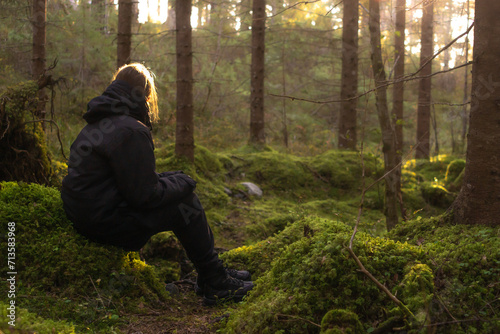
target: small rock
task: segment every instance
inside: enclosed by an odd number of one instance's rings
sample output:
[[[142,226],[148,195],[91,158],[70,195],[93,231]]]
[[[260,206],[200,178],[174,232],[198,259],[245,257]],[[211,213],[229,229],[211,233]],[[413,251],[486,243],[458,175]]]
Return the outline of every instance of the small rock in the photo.
[[[179,293],[179,289],[176,285],[172,283],[169,283],[165,285],[165,289],[173,295],[178,295]]]
[[[224,186],[224,191],[226,194],[230,196],[231,194],[232,196],[232,192],[229,188],[225,187]]]
[[[243,182],[242,185],[246,187],[248,191],[248,195],[254,195],[260,197],[264,194],[263,193],[261,189],[256,185],[250,182]]]

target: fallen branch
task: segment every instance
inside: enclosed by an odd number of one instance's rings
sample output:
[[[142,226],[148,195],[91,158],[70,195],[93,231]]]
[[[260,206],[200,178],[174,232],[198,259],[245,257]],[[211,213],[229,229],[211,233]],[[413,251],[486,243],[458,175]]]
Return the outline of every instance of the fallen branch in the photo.
[[[412,312],[394,295],[382,284],[367,270],[351,248],[348,247],[347,249],[350,254],[354,259],[358,265],[362,273],[363,273],[375,283],[379,289],[383,291],[403,312],[406,315],[416,320],[416,319]]]
[[[366,275],[369,279],[373,281],[378,288],[383,292],[401,309],[404,314],[410,317],[415,320],[416,319],[412,312],[386,287],[377,280],[364,266],[353,250],[353,242],[358,229],[358,226],[361,218],[363,207],[364,202],[365,194],[369,189],[382,180],[399,167],[405,159],[401,159],[401,161],[392,169],[386,173],[381,177],[375,181],[369,186],[366,189],[364,185],[365,175],[365,168],[363,156],[363,150],[364,146],[362,141],[360,151],[360,155],[362,167],[362,194],[357,217],[356,222],[353,233],[350,239],[348,248],[346,247],[349,253],[354,259],[360,269],[361,272]],[[413,149],[419,145],[415,145],[415,147],[410,150],[405,157],[406,158],[413,150]]]

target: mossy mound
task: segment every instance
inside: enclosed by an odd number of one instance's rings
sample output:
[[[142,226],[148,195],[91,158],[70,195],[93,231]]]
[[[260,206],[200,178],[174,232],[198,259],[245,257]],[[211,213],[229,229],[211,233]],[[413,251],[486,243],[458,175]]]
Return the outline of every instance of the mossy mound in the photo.
[[[142,249],[141,254],[147,262],[147,263],[159,268],[158,274],[162,281],[169,282],[179,280],[183,271],[185,273],[193,270],[192,266],[187,264],[187,257],[183,248],[173,232],[168,231],[166,232],[161,232],[151,237],[150,239]]]
[[[65,215],[58,190],[40,185],[8,182],[1,182],[0,187],[0,226],[3,231],[11,231],[15,240],[15,263],[14,268],[17,274],[16,306],[24,308],[45,318],[62,319],[72,322],[78,327],[93,327],[104,333],[111,324],[120,321],[119,312],[132,309],[141,303],[159,306],[169,298],[154,268],[141,261],[135,252],[125,252],[118,248],[96,244],[77,234]],[[1,249],[7,249],[9,235],[3,232],[0,244]],[[4,261],[0,269],[4,272],[13,271]],[[7,296],[6,285],[2,283],[0,291],[3,297]]]
[[[10,311],[7,309],[12,305],[0,301],[0,332],[4,334],[35,333],[45,334],[46,333],[69,334],[75,334],[76,332],[74,325],[65,321],[60,321],[48,319],[45,319],[36,314],[30,312],[23,308],[16,308],[15,313],[15,327],[8,324],[12,321],[9,317]]]
[[[320,334],[353,334],[365,332],[361,324],[357,315],[351,311],[339,309],[335,309],[330,311],[326,313],[321,322],[321,330]]]
[[[345,248],[353,230],[342,223],[310,216],[292,222],[280,233],[252,245],[240,247],[223,254],[225,261],[235,267],[250,269],[254,274],[256,286],[244,303],[233,312],[221,331],[227,333],[339,333],[354,332],[396,333],[393,328],[403,328],[409,333],[423,333],[430,329],[440,333],[497,333],[500,329],[500,322],[494,313],[500,291],[497,278],[500,274],[500,229],[480,226],[451,226],[446,223],[446,217],[438,219],[419,219],[398,225],[389,235],[392,239],[372,237],[362,233],[357,234],[353,249],[367,269],[408,307],[415,317],[410,319],[368,279],[363,275]],[[341,321],[345,314],[349,321]],[[360,330],[356,317],[362,325]]]
[[[445,185],[448,190],[455,192],[459,190],[462,186],[463,176],[465,168],[465,160],[461,159],[458,159],[453,161],[448,165],[445,178]]]
[[[453,202],[455,196],[448,191],[445,187],[437,183],[433,182],[423,182],[420,187],[422,196],[425,201],[430,204],[436,207],[441,207],[439,208],[447,209]]]
[[[396,314],[403,320],[402,314],[376,286],[358,271],[358,267],[345,248],[351,236],[351,228],[341,223],[319,218],[308,217],[295,222],[276,235],[256,244],[232,250],[222,255],[224,259],[235,266],[242,266],[254,271],[259,278],[254,282],[256,286],[244,304],[232,314],[223,331],[229,333],[290,333],[319,332],[318,326],[329,310],[345,310],[357,314],[366,331]],[[354,250],[369,271],[393,292],[403,290],[408,265],[431,264],[423,251],[416,247],[386,239],[372,237],[359,232],[354,243]],[[423,305],[414,304],[419,310]],[[358,325],[352,325],[352,330]]]
[[[400,224],[388,234],[391,238],[419,246],[424,251],[428,253],[433,262],[432,268],[434,279],[434,291],[435,297],[430,305],[429,316],[432,323],[445,323],[437,328],[439,333],[500,333],[500,322],[497,314],[500,285],[497,280],[500,275],[500,228],[469,225],[451,225],[451,214],[440,217],[425,219],[420,219]]]
[[[336,151],[332,150],[314,157],[299,157],[270,150],[243,154],[234,154],[228,155],[231,159],[229,174],[233,179],[247,179],[261,186],[265,192],[296,200],[304,201],[318,198],[331,197],[338,198],[353,191],[358,191],[361,184],[362,166],[359,154],[355,152]],[[365,175],[369,180],[382,172],[380,162],[375,156],[368,155],[364,156],[365,169]]]
[[[450,206],[462,184],[462,179],[465,162],[464,160],[445,155],[441,155],[427,160],[410,160],[406,162],[402,169],[402,189],[403,203],[408,210],[411,218],[411,212],[419,212],[419,215],[427,217],[442,214],[444,210]]]
[[[445,179],[446,173],[448,166],[452,161],[456,160],[453,156],[445,155],[439,155],[431,158],[429,160],[425,159],[417,159],[409,160],[404,164],[403,169],[410,170],[415,172],[424,179],[428,181],[442,181]]]
[[[17,181],[34,182],[48,185],[55,182],[51,164],[47,149],[42,123],[34,120],[35,111],[37,107],[38,99],[37,95],[38,89],[37,83],[33,81],[28,81],[12,87],[10,87],[0,92],[0,151],[2,154],[0,157],[0,180],[9,181]]]
[[[310,159],[310,164],[313,171],[319,173],[323,179],[328,180],[329,184],[335,188],[359,190],[358,188],[361,183],[362,177],[363,167],[359,153],[356,152],[331,150]],[[382,175],[383,170],[383,166],[378,158],[370,154],[365,154],[363,158],[365,178],[369,180]]]

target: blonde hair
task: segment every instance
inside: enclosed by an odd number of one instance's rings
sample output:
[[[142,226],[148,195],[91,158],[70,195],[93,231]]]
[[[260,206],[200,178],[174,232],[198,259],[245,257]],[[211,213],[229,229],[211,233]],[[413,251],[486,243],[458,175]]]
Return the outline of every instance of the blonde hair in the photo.
[[[121,80],[125,81],[135,88],[140,86],[141,92],[139,93],[144,94],[147,103],[151,121],[153,122],[159,120],[158,101],[156,87],[154,81],[154,73],[147,69],[143,64],[137,63],[133,63],[124,65],[117,70],[113,77],[113,80]]]

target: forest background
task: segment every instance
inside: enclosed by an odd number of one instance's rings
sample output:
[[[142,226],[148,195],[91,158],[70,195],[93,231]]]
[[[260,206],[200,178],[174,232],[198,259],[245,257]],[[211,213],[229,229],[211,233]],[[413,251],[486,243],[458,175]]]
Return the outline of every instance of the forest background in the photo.
[[[302,155],[316,154],[338,146],[338,117],[340,104],[322,102],[340,100],[342,36],[342,4],[328,1],[290,2],[284,1],[267,1],[265,103],[266,143],[276,149]],[[226,1],[217,4],[201,1],[194,4],[192,17],[193,37],[194,117],[196,143],[215,149],[235,148],[248,142],[251,47],[251,1]],[[59,124],[65,152],[83,124],[81,117],[89,100],[103,91],[116,67],[116,52],[117,6],[109,2],[94,1],[90,3],[54,0],[48,1],[46,57],[48,66],[57,60],[57,66],[49,72],[59,83],[53,88],[47,114]],[[161,120],[155,127],[154,136],[159,144],[172,140],[175,132],[175,85],[176,79],[174,3],[164,1],[153,7],[141,3],[133,28],[131,60],[144,63],[157,75]],[[468,103],[469,99],[467,85],[470,80],[470,66],[434,77],[432,84],[432,155],[443,153],[464,154]],[[1,77],[0,85],[4,87],[31,78],[31,62],[32,28],[30,22],[31,7],[21,2],[4,2],[1,24],[2,44],[0,50]],[[473,5],[464,0],[450,1],[435,1],[434,50],[438,50],[467,30],[473,16]],[[408,1],[406,15],[406,73],[414,73],[420,66],[420,20],[422,16],[422,1]],[[365,149],[376,154],[380,154],[381,132],[378,124],[374,94],[368,94],[358,99],[358,128],[364,128]],[[374,88],[370,57],[370,44],[368,30],[368,1],[361,1],[359,35],[359,94]],[[395,5],[390,1],[382,1],[381,6],[382,51],[389,81],[393,76],[394,63]],[[404,152],[416,144],[418,80],[405,82],[404,117]],[[470,35],[461,38],[433,61],[433,72],[446,70],[467,62]],[[57,155],[59,143],[52,136],[51,148]],[[169,15],[165,22],[158,21],[161,17],[166,11]],[[54,127],[48,127],[49,136],[54,134]],[[104,19],[96,17],[96,12],[105,14]]]

